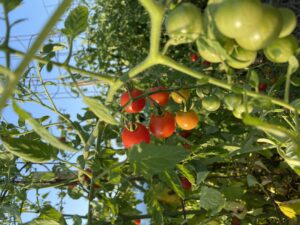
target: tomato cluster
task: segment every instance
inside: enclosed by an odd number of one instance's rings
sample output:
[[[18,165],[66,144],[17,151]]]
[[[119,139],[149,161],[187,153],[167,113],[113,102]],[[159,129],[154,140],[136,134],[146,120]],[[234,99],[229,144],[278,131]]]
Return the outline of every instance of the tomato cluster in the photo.
[[[199,55],[206,61],[212,63],[217,63],[224,62],[229,66],[236,69],[242,69],[248,67],[255,62],[258,50],[263,50],[265,57],[272,62],[277,63],[285,63],[295,54],[298,47],[298,42],[292,33],[297,24],[297,19],[295,13],[291,10],[287,8],[277,8],[265,3],[261,3],[260,0],[222,0],[218,1],[209,1],[203,13],[191,3],[182,3],[169,13],[166,20],[166,31],[170,38],[174,40],[175,44],[183,43],[181,41],[190,42],[196,40]],[[191,61],[194,62],[198,60],[197,55],[191,54]]]
[[[134,121],[128,122],[122,132],[122,141],[125,148],[129,149],[134,146],[143,142],[148,143],[150,142],[150,131],[154,137],[162,139],[167,138],[174,134],[176,127],[176,123],[182,130],[192,130],[198,125],[199,119],[197,113],[193,110],[181,110],[177,112],[175,116],[171,112],[166,109],[169,99],[169,94],[174,102],[183,105],[185,107],[190,97],[190,90],[186,89],[182,89],[169,93],[166,87],[160,86],[151,88],[144,94],[143,91],[136,89],[122,93],[120,99],[120,106],[124,108],[125,112],[133,115],[142,111],[146,103],[146,98],[147,98],[151,106],[157,109],[158,113],[154,113],[150,116],[149,125],[149,130],[141,123]]]

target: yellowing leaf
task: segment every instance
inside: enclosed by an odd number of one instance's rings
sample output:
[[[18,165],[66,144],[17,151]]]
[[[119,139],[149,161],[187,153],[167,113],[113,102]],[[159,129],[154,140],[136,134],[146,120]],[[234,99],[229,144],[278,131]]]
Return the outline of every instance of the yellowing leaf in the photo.
[[[292,218],[290,219],[296,218],[296,215],[300,215],[300,199],[297,199],[289,201],[285,202],[281,202],[277,201],[276,202],[280,209],[287,217]]]

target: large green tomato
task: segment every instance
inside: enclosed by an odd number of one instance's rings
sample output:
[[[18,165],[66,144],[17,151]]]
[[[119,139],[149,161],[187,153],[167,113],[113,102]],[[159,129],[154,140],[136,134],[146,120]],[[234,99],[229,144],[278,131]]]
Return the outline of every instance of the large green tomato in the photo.
[[[204,32],[207,38],[208,37],[210,39],[216,40],[220,42],[222,44],[224,43],[229,39],[219,31],[215,23],[214,17],[215,19],[215,14],[217,10],[220,5],[224,0],[211,0],[213,1],[209,1],[207,6],[204,11],[203,16],[203,20]]]
[[[283,23],[281,31],[279,35],[280,38],[283,37],[290,35],[296,27],[297,23],[297,18],[294,12],[288,8],[281,7],[283,8],[278,8],[279,11],[282,17],[282,23]]]
[[[289,36],[277,39],[269,45],[264,49],[264,54],[267,58],[269,60],[272,62],[277,63],[283,63],[288,62],[289,58],[295,54],[298,47],[298,42],[294,36],[293,35],[289,35]]]
[[[240,47],[236,47],[231,55],[235,60],[227,60],[228,65],[234,68],[238,69],[242,69],[247,67],[252,64],[255,60],[257,55],[257,52],[244,49]]]
[[[166,19],[166,20],[165,24],[167,33],[172,39],[176,39],[181,40],[185,38],[186,42],[191,42],[197,39],[199,35],[203,32],[202,18],[202,14],[200,10],[196,6],[191,3],[182,3],[169,13]]]
[[[264,15],[260,22],[260,23],[257,27],[251,34],[244,37],[238,38],[236,40],[239,45],[245,49],[255,51],[259,50],[265,47],[278,37],[282,27],[282,21],[281,16],[278,10],[275,8],[269,5],[264,4],[263,9]]]
[[[248,35],[252,33],[261,22],[263,18],[262,6],[259,0],[225,0],[218,8],[215,14],[215,20],[217,27],[221,32],[223,34],[228,37],[233,38],[243,37]]]

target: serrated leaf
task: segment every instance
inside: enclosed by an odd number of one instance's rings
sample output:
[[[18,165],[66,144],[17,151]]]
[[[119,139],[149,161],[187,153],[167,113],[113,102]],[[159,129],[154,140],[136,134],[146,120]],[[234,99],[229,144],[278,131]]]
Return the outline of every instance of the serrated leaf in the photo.
[[[288,217],[292,219],[295,218],[296,218],[297,215],[300,215],[300,199],[295,199],[290,201],[282,202],[276,201],[276,203],[279,207],[282,212]]]
[[[50,134],[47,129],[42,126],[39,122],[32,118],[32,116],[27,112],[22,109],[17,105],[15,101],[13,103],[13,108],[20,118],[29,123],[32,128],[40,137],[46,141],[51,145],[61,150],[63,150],[73,152],[77,152],[77,150],[61,142],[55,137]]]
[[[203,208],[212,212],[212,214],[215,214],[221,211],[224,207],[226,202],[224,196],[216,189],[205,186],[204,185],[201,189],[200,194],[200,204],[201,208]]]
[[[58,151],[51,146],[40,141],[30,140],[27,139],[22,137],[16,138],[1,137],[4,145],[7,150],[8,151],[26,161],[37,163],[42,163],[47,162],[54,158],[57,155]]]
[[[118,123],[115,119],[110,113],[108,109],[100,102],[100,100],[93,99],[91,98],[85,97],[83,98],[85,103],[89,108],[100,120],[113,125],[118,125]]]
[[[128,151],[128,159],[132,168],[136,174],[143,174],[149,176],[154,174],[159,173],[172,169],[182,160],[188,155],[186,151],[180,146],[162,145],[148,144],[142,143],[141,145],[137,145]]]
[[[86,30],[88,23],[88,8],[84,6],[78,6],[70,12],[70,13],[65,21],[64,25],[65,27],[62,31],[64,34],[72,38],[73,39],[74,38]]]
[[[187,178],[192,185],[195,185],[195,179],[193,174],[192,171],[183,164],[177,164],[176,166],[177,168],[182,174],[185,178]]]

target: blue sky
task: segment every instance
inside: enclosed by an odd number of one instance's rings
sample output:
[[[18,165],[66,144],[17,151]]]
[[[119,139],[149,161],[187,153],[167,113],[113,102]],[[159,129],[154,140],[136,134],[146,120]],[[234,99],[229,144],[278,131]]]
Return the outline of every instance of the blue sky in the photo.
[[[10,46],[19,50],[26,52],[32,42],[36,36],[38,34],[61,0],[24,0],[22,5],[14,11],[10,13],[10,20],[12,21],[19,19],[27,19],[12,29],[11,35]],[[75,118],[77,113],[83,112],[80,110],[85,106],[80,99],[75,99],[73,94],[62,86],[56,87],[49,87],[49,91],[54,99],[57,108],[68,113],[71,113],[71,118]],[[64,214],[72,214],[85,215],[87,211],[88,205],[86,199],[74,200],[67,197],[64,201]],[[58,116],[35,103],[26,103],[21,106],[31,113],[35,117],[40,117],[46,115],[51,116],[52,121],[55,122]],[[64,71],[55,68],[49,73],[44,71],[42,75],[44,80],[57,81],[59,77],[64,76]],[[41,195],[46,193],[50,193],[45,200],[53,202],[53,205],[57,204],[59,200],[58,196],[59,192],[52,189],[44,189],[39,191]],[[3,116],[10,122],[16,122],[18,118],[11,108],[7,107],[3,112]],[[22,216],[22,222],[28,222],[37,215],[24,213]],[[34,202],[36,198],[36,190],[28,191],[28,198]],[[12,59],[12,67],[15,68],[18,64],[21,58],[14,56]],[[64,41],[64,38],[59,35],[51,36],[51,40],[60,41]],[[67,49],[62,51],[63,53],[58,56],[55,60],[63,61]],[[4,66],[5,60],[3,53],[0,53],[0,64]],[[1,41],[5,34],[5,29],[0,29],[0,39]],[[90,88],[91,94],[97,94],[97,89],[94,87]],[[80,45],[80,39],[75,46],[75,51]],[[63,27],[62,23],[58,23],[56,29]],[[4,24],[0,20],[0,28],[4,28]],[[45,170],[43,167],[38,167],[39,172]],[[38,85],[38,83],[33,80],[32,85]],[[36,91],[42,91],[38,86]],[[142,224],[147,224],[147,222],[143,220]],[[53,132],[59,135],[55,129]],[[72,221],[68,221],[68,224],[72,224]],[[3,16],[2,8],[0,12]],[[145,207],[141,206],[140,209]]]

